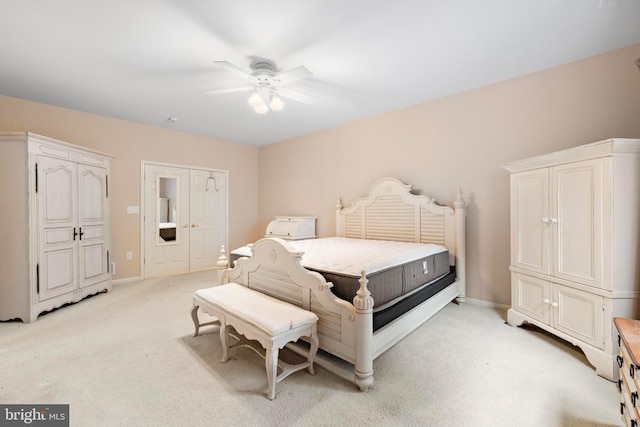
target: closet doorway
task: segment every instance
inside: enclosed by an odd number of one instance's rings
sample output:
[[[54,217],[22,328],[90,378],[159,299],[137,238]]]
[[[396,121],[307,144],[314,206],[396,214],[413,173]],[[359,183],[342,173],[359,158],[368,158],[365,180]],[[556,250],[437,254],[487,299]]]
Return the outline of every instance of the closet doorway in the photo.
[[[175,274],[211,268],[215,267],[221,245],[227,246],[228,232],[228,171],[142,161],[142,182],[143,196],[142,217],[142,278]]]

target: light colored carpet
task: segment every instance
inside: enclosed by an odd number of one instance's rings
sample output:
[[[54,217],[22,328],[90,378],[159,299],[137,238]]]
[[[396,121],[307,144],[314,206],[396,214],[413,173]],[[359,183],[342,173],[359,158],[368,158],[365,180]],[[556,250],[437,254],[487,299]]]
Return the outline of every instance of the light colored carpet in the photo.
[[[358,392],[356,386],[317,366],[316,377],[300,370],[277,385],[275,401],[265,398],[267,383],[263,359],[248,349],[235,349],[229,362],[222,365],[219,335],[211,332],[194,338],[190,312],[193,291],[208,286],[210,271],[117,285],[114,290],[43,315],[34,323],[0,322],[0,403],[35,404],[69,403],[71,426],[421,426],[620,426],[619,395],[615,384],[598,377],[580,350],[533,327],[513,328],[505,324],[506,313],[481,306],[451,304],[374,362],[375,386],[367,393]]]

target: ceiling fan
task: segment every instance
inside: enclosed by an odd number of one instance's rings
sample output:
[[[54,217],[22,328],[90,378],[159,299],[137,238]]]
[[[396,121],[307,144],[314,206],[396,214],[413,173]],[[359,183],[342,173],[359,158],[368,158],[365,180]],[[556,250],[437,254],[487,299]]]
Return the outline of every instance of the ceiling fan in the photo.
[[[283,87],[313,75],[306,67],[300,66],[284,72],[277,72],[273,63],[265,60],[261,60],[252,64],[252,72],[248,73],[227,61],[214,61],[215,64],[248,80],[253,85],[226,89],[204,91],[208,94],[219,94],[249,91],[254,91],[249,98],[249,103],[257,113],[262,114],[266,113],[270,110],[280,110],[285,106],[281,98],[286,98],[309,105],[315,105],[317,101],[316,97]]]

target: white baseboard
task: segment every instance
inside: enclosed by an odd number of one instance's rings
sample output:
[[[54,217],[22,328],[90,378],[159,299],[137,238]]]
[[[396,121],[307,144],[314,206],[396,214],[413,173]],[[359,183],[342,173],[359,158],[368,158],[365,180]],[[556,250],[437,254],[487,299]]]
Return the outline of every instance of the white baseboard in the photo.
[[[471,305],[475,305],[484,307],[497,309],[507,311],[510,307],[510,305],[501,304],[495,303],[488,301],[469,298],[467,298],[469,297],[465,298],[465,303],[467,303]]]
[[[126,278],[122,279],[112,280],[112,284],[115,285],[123,284],[128,283],[134,282],[142,280],[141,277],[137,276],[139,277],[134,277]]]

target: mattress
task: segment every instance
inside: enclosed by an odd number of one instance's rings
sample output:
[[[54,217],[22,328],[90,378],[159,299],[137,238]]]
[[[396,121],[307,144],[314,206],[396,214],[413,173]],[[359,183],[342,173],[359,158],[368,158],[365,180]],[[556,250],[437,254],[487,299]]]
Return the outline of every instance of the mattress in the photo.
[[[363,271],[368,280],[368,288],[374,300],[374,313],[384,311],[416,293],[430,293],[422,289],[428,287],[439,279],[451,274],[448,250],[442,245],[375,240],[354,239],[339,237],[301,240],[287,242],[297,250],[304,252],[300,264],[309,270],[316,271],[323,275],[327,281],[333,283],[332,292],[340,298],[352,302],[360,285],[358,281]],[[230,252],[232,262],[239,258],[251,255],[250,247],[246,246]],[[412,298],[417,301],[418,296]]]

